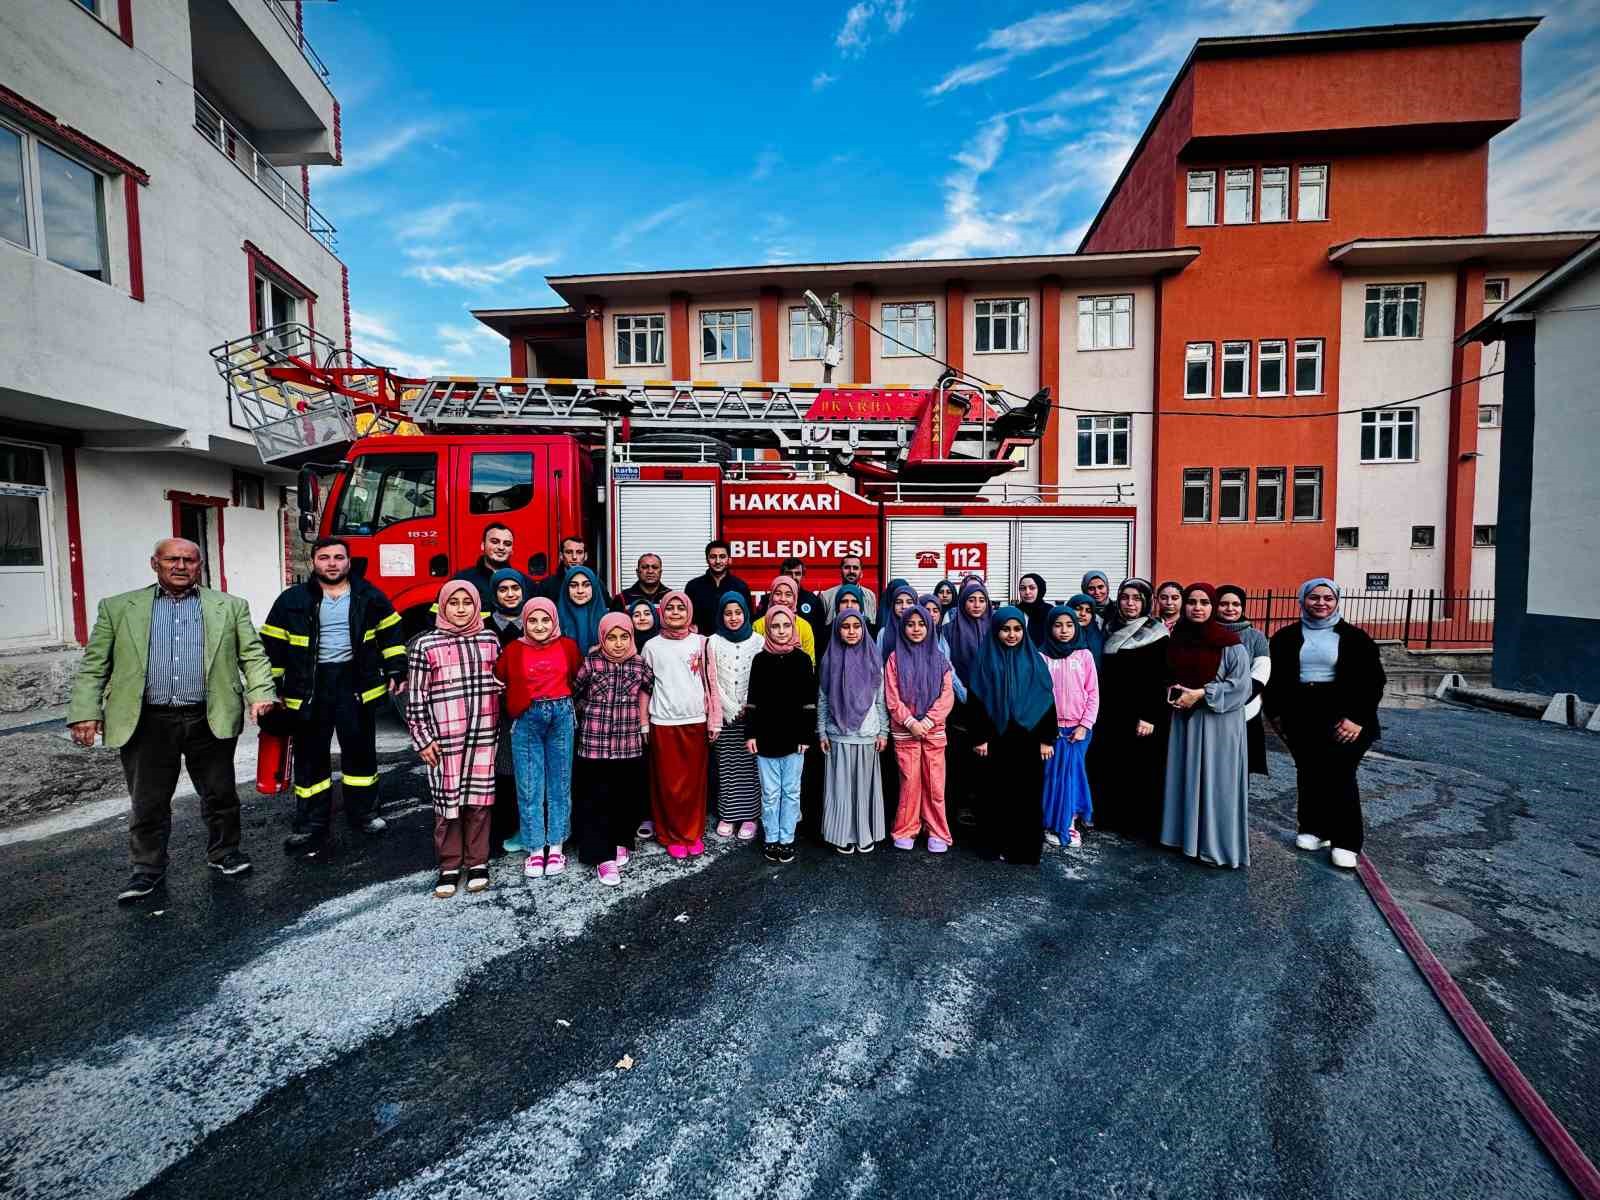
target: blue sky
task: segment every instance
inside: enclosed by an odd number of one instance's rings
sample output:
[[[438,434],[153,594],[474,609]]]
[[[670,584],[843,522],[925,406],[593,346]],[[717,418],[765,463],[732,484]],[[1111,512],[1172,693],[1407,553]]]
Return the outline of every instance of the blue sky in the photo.
[[[557,303],[544,274],[798,261],[1071,251],[1196,37],[1540,12],[1538,8],[1428,3],[1312,3],[1308,0],[1212,0],[1191,4],[1090,0],[1069,5],[872,0],[794,5],[597,3],[553,6],[512,0],[342,0],[305,4],[308,37],[329,66],[343,113],[345,166],[313,170],[313,202],[335,223],[351,277],[355,349],[409,373],[503,373],[509,366],[504,341],[472,319],[468,309]],[[1600,227],[1600,0],[1547,3],[1545,24],[1525,43],[1524,119],[1491,148],[1491,228],[1499,231]]]

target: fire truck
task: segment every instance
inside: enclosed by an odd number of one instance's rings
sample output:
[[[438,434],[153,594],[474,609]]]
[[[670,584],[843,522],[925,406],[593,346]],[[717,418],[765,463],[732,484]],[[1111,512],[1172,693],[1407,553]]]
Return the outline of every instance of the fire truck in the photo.
[[[1019,573],[1037,571],[1063,596],[1089,568],[1126,575],[1133,560],[1135,508],[1127,485],[1061,487],[1011,482],[1053,415],[1049,389],[1024,399],[947,374],[932,388],[813,383],[442,377],[410,379],[366,360],[302,324],[261,329],[211,351],[236,420],[251,430],[264,464],[297,470],[302,537],[337,536],[348,541],[357,570],[384,591],[412,629],[423,627],[442,581],[477,560],[485,527],[506,524],[516,535],[517,567],[536,579],[551,571],[565,536],[582,535],[611,593],[633,582],[636,559],[646,551],[662,557],[664,579],[676,587],[703,571],[705,542],[718,537],[730,543],[734,571],[760,591],[789,556],[807,562],[806,586],[819,590],[837,582],[840,557],[860,554],[867,587],[900,577],[927,593],[941,580],[983,576],[998,602],[1011,596]]]

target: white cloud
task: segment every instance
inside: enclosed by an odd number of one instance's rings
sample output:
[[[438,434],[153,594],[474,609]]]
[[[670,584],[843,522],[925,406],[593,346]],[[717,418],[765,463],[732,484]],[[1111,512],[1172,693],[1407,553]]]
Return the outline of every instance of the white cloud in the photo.
[[[899,32],[910,17],[910,5],[909,0],[890,0],[884,7],[884,18],[885,26],[892,35]]]
[[[612,248],[619,251],[639,237],[677,218],[697,205],[699,200],[691,198],[673,203],[655,211],[619,229],[612,239]]]
[[[358,142],[356,148],[345,155],[343,165],[328,172],[328,179],[347,179],[371,170],[390,161],[421,139],[438,131],[442,126],[438,121],[421,121],[402,126],[374,139]]]
[[[481,208],[480,204],[470,201],[455,201],[423,208],[396,220],[395,227],[397,236],[406,240],[417,240],[436,237],[453,229],[458,219]]]
[[[1024,239],[1016,214],[997,214],[985,212],[980,202],[979,183],[998,161],[1007,140],[1008,124],[1002,117],[982,125],[973,141],[954,156],[960,168],[945,179],[945,225],[935,233],[903,243],[888,252],[891,258],[950,258],[974,255],[1016,252]]]
[[[504,355],[507,344],[506,338],[494,330],[480,323],[475,322],[471,325],[459,325],[442,324],[437,327],[437,334],[442,341],[442,351],[454,359],[479,359],[492,349],[500,356]]]
[[[811,89],[820,91],[836,81],[837,77],[825,71],[820,71],[811,79]]]
[[[350,327],[352,338],[370,338],[375,340],[390,341],[396,340],[397,336],[389,325],[378,317],[360,310],[352,309],[350,313]]]
[[[936,84],[926,89],[924,94],[931,97],[944,94],[954,89],[979,83],[997,76],[1006,70],[1011,60],[1009,55],[1000,55],[968,63],[952,70]]]
[[[859,0],[846,11],[844,21],[835,37],[835,45],[845,57],[860,56],[873,39],[875,18],[881,18],[882,29],[891,36],[900,33],[912,14],[909,0]]]
[[[405,269],[405,274],[429,283],[442,283],[468,287],[477,286],[482,287],[503,283],[531,269],[548,265],[556,260],[557,255],[524,253],[496,262],[421,263]]]
[[[1168,14],[1152,14],[1104,49],[1105,63],[1092,74],[1104,78],[1119,78],[1161,66],[1175,65],[1185,57],[1199,37],[1246,36],[1291,31],[1314,6],[1314,0],[1210,0],[1192,7],[1190,18],[1174,23]]]
[[[750,177],[752,181],[759,181],[764,180],[771,176],[774,170],[782,161],[782,155],[771,149],[764,150],[758,155]]]
[[[1081,39],[1127,10],[1128,3],[1099,3],[1090,2],[1038,14],[1004,27],[992,30],[980,45],[981,49],[998,50],[1016,54],[1027,54],[1043,48],[1068,45]]]

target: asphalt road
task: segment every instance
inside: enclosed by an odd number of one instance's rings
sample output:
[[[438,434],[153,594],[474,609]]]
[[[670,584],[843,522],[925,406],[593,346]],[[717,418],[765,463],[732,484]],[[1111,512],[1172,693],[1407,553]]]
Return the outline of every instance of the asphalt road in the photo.
[[[283,858],[286,801],[256,801],[245,826],[256,874],[227,882],[202,869],[203,831],[191,801],[177,816],[170,885],[142,910],[110,903],[126,872],[121,821],[1,847],[0,950],[14,969],[0,974],[0,1194],[19,1197],[917,1196],[1540,1198],[1571,1193],[1472,1056],[1354,878],[1293,850],[1280,805],[1289,765],[1281,757],[1256,809],[1250,870],[1224,873],[1105,835],[1076,852],[1050,852],[1039,870],[890,850],[851,860],[808,847],[791,867],[772,867],[748,846],[722,846],[684,866],[657,852],[637,858],[620,889],[603,890],[585,873],[525,882],[504,859],[488,894],[439,902],[429,896],[430,823],[418,774],[395,769],[383,783],[392,831],[318,867]],[[1391,760],[1374,764],[1375,856],[1392,844],[1383,822],[1419,819],[1390,774],[1469,770]],[[1392,753],[1404,753],[1421,714],[1395,713]],[[1424,865],[1456,835],[1446,826],[1414,856]]]

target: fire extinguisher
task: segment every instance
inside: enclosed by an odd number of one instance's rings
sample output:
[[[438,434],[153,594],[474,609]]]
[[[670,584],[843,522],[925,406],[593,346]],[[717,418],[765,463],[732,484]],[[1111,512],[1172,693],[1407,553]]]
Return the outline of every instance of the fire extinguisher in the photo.
[[[258,754],[256,785],[258,793],[275,796],[287,790],[291,776],[292,746],[288,723],[280,717],[280,710],[275,710],[261,717],[258,735]]]

